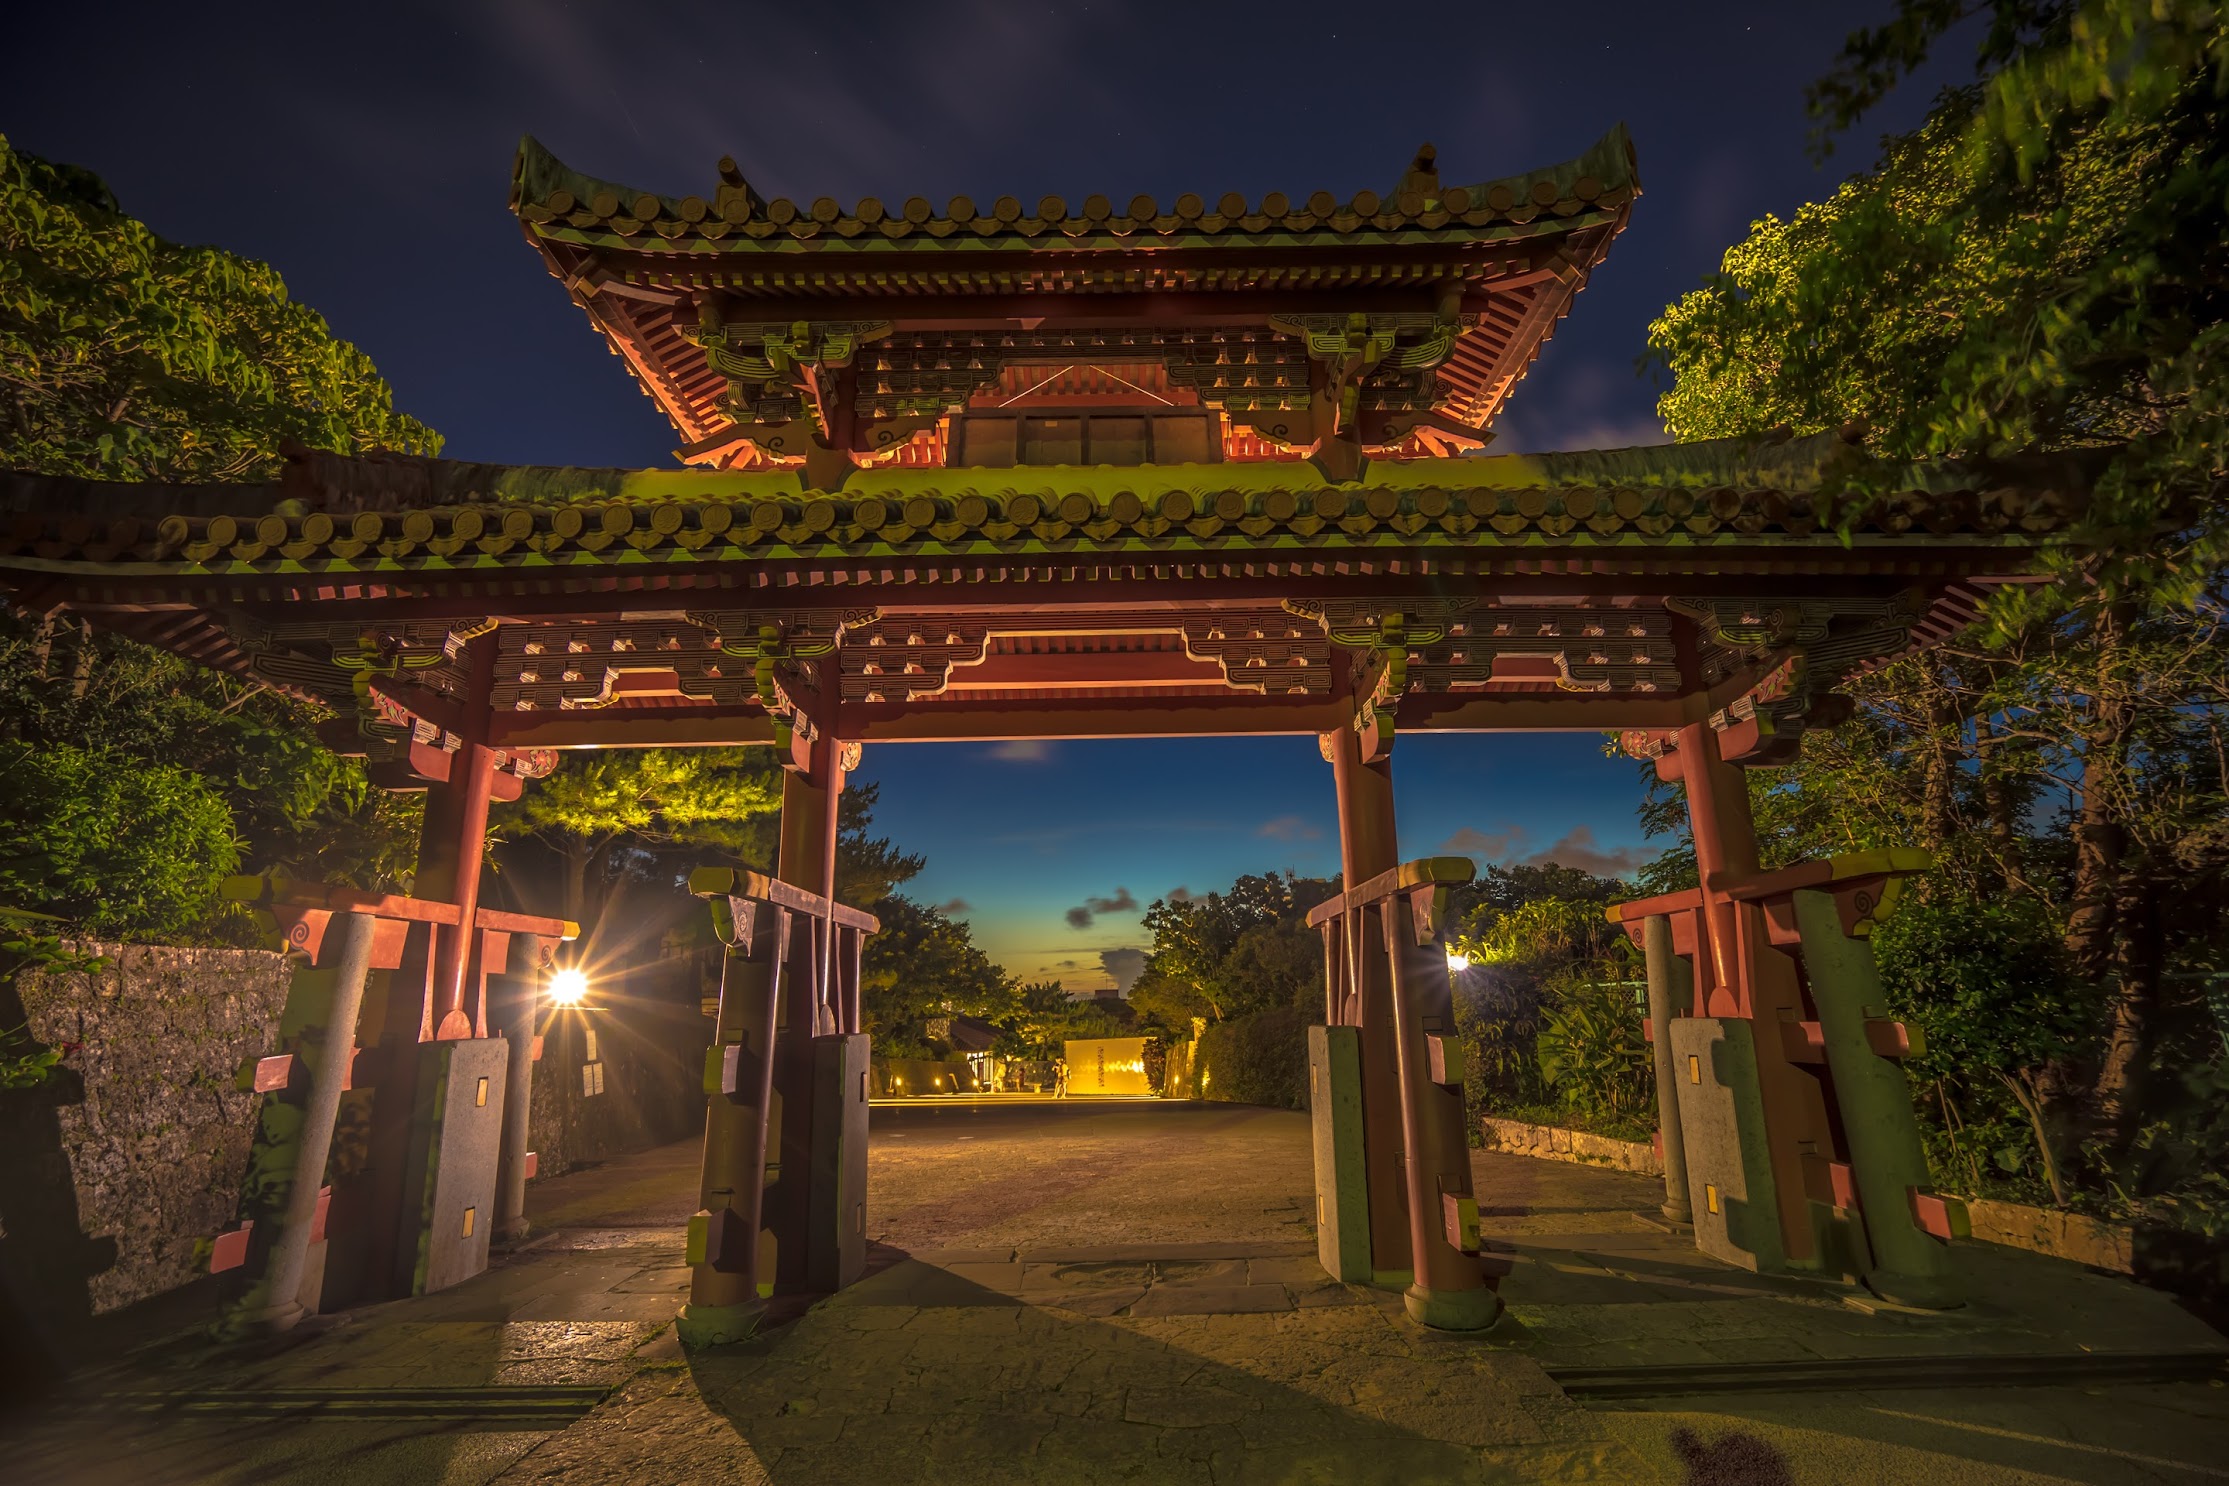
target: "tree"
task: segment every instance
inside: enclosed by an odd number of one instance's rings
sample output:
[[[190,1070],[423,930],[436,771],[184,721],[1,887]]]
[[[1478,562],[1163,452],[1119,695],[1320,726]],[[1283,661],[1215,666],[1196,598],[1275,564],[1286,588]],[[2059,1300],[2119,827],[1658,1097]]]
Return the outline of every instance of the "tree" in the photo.
[[[124,213],[109,190],[92,172],[22,154],[0,137],[0,449],[13,469],[124,480],[245,480],[275,476],[285,442],[346,453],[386,450],[438,453],[441,439],[421,423],[394,410],[391,393],[361,350],[334,337],[320,316],[292,300],[273,268],[212,248],[170,244]]]
[[[2197,943],[2212,943],[2223,903],[2225,775],[2219,741],[2222,520],[2229,407],[2217,369],[2229,341],[2229,24],[2217,7],[2188,0],[1902,0],[1888,25],[1857,33],[1811,98],[1825,148],[1914,68],[1950,28],[1974,16],[1987,22],[1975,81],[1945,94],[1920,130],[1886,143],[1880,164],[1785,222],[1765,218],[1704,286],[1669,308],[1650,330],[1651,351],[1676,379],[1659,407],[1677,438],[1846,428],[1892,460],[1952,454],[1982,462],[2037,448],[2081,461],[2095,490],[2049,583],[2000,597],[1986,626],[1948,654],[1858,686],[1862,714],[1847,754],[1897,784],[1906,841],[1941,842],[1971,897],[1986,872],[2050,910],[2078,974],[2105,989],[2104,1036],[2092,1055],[2062,1064],[2054,1083],[2081,1101],[2104,1150],[2125,1150],[2144,1117],[2144,1072],[2187,1011],[2170,991]],[[1880,823],[1818,776],[1759,797],[1761,824],[1780,806],[1810,807],[1812,828]],[[2043,841],[2024,841],[2025,806],[2060,792],[2067,815]],[[1980,834],[1951,829],[1978,794]]]
[[[735,748],[597,750],[568,754],[552,774],[527,786],[520,799],[491,812],[491,831],[500,839],[534,838],[557,853],[563,865],[561,900],[563,917],[587,927],[594,923],[602,907],[611,853],[623,840],[748,858],[769,856],[767,836],[753,825],[780,813],[783,774],[771,750]]]
[[[33,472],[131,480],[242,480],[275,477],[287,442],[346,452],[440,447],[432,431],[393,410],[391,394],[366,357],[289,296],[273,269],[212,249],[169,244],[126,215],[95,175],[16,152],[0,137],[0,465]],[[117,935],[203,936],[225,921],[206,892],[201,913],[185,913],[174,892],[214,887],[218,863],[371,888],[402,887],[410,871],[418,802],[371,789],[361,763],[334,758],[313,736],[323,708],[52,616],[11,614],[0,620],[0,735],[19,744],[16,768],[58,792],[39,802],[61,831],[77,831],[80,846],[39,859],[126,874],[84,921]],[[176,818],[158,810],[139,834],[102,845],[84,833],[136,820],[118,792],[130,788],[177,803]],[[21,878],[16,891],[79,904],[85,883]],[[142,892],[124,884],[136,872],[170,885]],[[219,829],[210,805],[230,817]]]
[[[1156,900],[1143,919],[1154,946],[1128,998],[1140,1014],[1173,1030],[1185,1029],[1196,1016],[1222,1021],[1258,1011],[1293,1006],[1322,995],[1323,960],[1319,933],[1305,925],[1306,913],[1337,890],[1329,881],[1273,873],[1240,876],[1228,892],[1177,900]]]
[[[199,926],[220,882],[239,862],[232,820],[220,795],[199,777],[180,768],[158,765],[119,766],[118,758],[60,745],[39,749],[18,742],[0,744],[0,904],[69,919],[94,934],[177,936]],[[66,812],[52,808],[57,799],[71,802]]]
[[[930,1019],[952,1015],[972,1015],[999,1023],[1016,1020],[1015,984],[973,942],[968,925],[900,894],[872,905],[882,928],[867,940],[862,963],[863,1011],[877,1050],[889,1056],[928,1056],[926,1025]]]
[[[1619,882],[1560,865],[1487,867],[1473,885],[1449,947],[1460,963],[1454,982],[1457,1031],[1468,1045],[1466,1092],[1477,1108],[1506,1111],[1535,1105],[1561,1088],[1575,1112],[1623,1117],[1631,1103],[1630,991],[1622,1008],[1595,990],[1602,982],[1629,980],[1631,953],[1622,931],[1608,921],[1603,904],[1628,893]]]

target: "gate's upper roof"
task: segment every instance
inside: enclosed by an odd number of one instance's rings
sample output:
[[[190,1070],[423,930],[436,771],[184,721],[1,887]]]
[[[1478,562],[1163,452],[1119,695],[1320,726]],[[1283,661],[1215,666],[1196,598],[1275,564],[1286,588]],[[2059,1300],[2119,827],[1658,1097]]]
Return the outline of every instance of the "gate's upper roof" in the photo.
[[[1630,141],[1621,125],[1575,160],[1498,181],[1442,186],[1428,145],[1387,193],[1246,196],[1018,201],[795,202],[762,198],[727,161],[710,195],[665,196],[582,175],[528,138],[517,156],[511,202],[529,239],[684,438],[683,459],[722,467],[795,451],[804,435],[786,420],[818,419],[817,437],[872,457],[938,445],[933,426],[1018,363],[1162,362],[1181,389],[1231,419],[1233,457],[1279,457],[1263,437],[1303,448],[1327,430],[1308,426],[1311,344],[1360,315],[1385,344],[1364,370],[1350,425],[1369,448],[1427,454],[1476,444],[1623,224],[1639,188]],[[856,371],[834,409],[830,389],[739,375],[770,335],[806,362]]]

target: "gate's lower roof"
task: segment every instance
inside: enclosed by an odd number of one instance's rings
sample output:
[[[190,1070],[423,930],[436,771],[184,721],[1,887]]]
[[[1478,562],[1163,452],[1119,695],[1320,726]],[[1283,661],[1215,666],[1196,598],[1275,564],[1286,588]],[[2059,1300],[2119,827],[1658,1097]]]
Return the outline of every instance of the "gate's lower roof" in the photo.
[[[453,739],[468,692],[462,651],[494,631],[493,736],[513,749],[772,739],[801,695],[834,693],[847,739],[1049,736],[1093,733],[1326,731],[1352,717],[1357,695],[1403,728],[1649,727],[1764,711],[1797,723],[1840,674],[1957,628],[1991,586],[2028,577],[2087,495],[2075,462],[1886,468],[1828,437],[1569,454],[1373,463],[1360,481],[1327,482],[1309,465],[863,471],[834,492],[806,489],[795,474],[510,468],[398,457],[302,456],[271,486],[129,486],[12,475],[1,480],[0,579],[26,606],[72,608],[153,643],[357,711],[368,727]]]

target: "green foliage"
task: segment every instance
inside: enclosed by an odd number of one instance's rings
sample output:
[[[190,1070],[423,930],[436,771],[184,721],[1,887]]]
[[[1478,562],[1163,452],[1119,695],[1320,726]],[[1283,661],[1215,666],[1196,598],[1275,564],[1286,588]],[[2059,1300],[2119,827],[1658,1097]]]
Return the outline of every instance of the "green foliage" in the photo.
[[[259,685],[246,683],[119,637],[87,635],[81,628],[0,616],[0,736],[39,749],[99,756],[105,771],[162,778],[184,773],[219,802],[229,819],[222,835],[238,844],[226,858],[245,870],[375,889],[401,886],[411,870],[420,804],[416,796],[397,796],[371,788],[361,761],[336,757],[312,732],[322,710]],[[112,902],[101,929],[125,937],[207,938],[223,922],[212,899],[188,919],[138,920],[119,897]],[[157,870],[156,854],[173,847],[196,853],[159,870],[218,881],[191,836],[155,831],[129,844],[148,872]],[[56,817],[98,817],[94,803],[59,794],[44,804]],[[26,899],[61,900],[76,890],[58,882],[50,888],[25,886]],[[52,781],[56,788],[96,781],[98,769]]]
[[[1045,981],[1012,986],[1008,992],[1004,1010],[990,1018],[999,1029],[998,1050],[1008,1056],[1048,1060],[1059,1056],[1066,1041],[1139,1035],[1134,1011],[1126,1006],[1122,1015],[1094,998],[1071,997],[1059,982]]]
[[[1002,1023],[1016,1020],[1015,988],[1009,977],[974,944],[968,926],[900,894],[872,905],[882,930],[867,939],[862,961],[862,997],[866,1028],[880,1048],[927,1048],[925,1024],[934,1017],[964,1014]],[[1031,1051],[1056,1039],[1038,1040]]]
[[[1623,933],[1607,920],[1603,905],[1626,891],[1618,883],[1573,869],[1488,866],[1469,895],[1472,904],[1448,945],[1465,963],[1454,975],[1455,1026],[1467,1049],[1466,1094],[1474,1111],[1504,1113],[1549,1102],[1558,1093],[1547,1069],[1547,1035],[1552,1016],[1571,985],[1628,977],[1633,956]],[[1575,1067],[1591,1063],[1595,1055],[1567,1042],[1557,1044],[1557,1054]],[[1565,1032],[1572,1038],[1595,1028],[1593,1022],[1569,1020]]]
[[[1785,426],[1807,432],[1863,418],[1878,449],[1893,454],[1995,455],[2034,448],[2099,450],[2103,472],[2054,591],[2007,597],[1995,610],[2002,625],[2132,600],[2187,604],[2204,591],[2224,552],[2221,493],[2229,404],[2218,368],[2229,334],[2229,14],[2207,0],[1903,0],[1890,25],[1853,36],[1837,71],[1813,91],[1813,107],[1831,131],[1846,128],[1967,14],[1990,18],[1977,81],[1946,93],[1920,131],[1889,142],[1881,165],[1787,222],[1762,220],[1709,283],[1670,308],[1651,330],[1651,348],[1678,377],[1661,410],[1680,439]]]
[[[2079,1148],[2087,1184],[2113,1188],[2155,1101],[2178,1099],[2175,1072],[2156,1063],[2213,1056],[2219,1033],[2184,1038],[2175,984],[2217,972],[2229,953],[2229,766],[2220,722],[2229,675],[2222,625],[2229,398],[2220,370],[2229,324],[2229,11],[2197,0],[1901,0],[1887,24],[1853,35],[1836,70],[1811,93],[1824,141],[1849,128],[1961,22],[1983,22],[1975,81],[1943,95],[1921,129],[1887,142],[1880,164],[1789,219],[1760,221],[1714,276],[1651,327],[1651,352],[1675,377],[1661,410],[1678,438],[1851,428],[1881,455],[1989,460],[2032,450],[2080,456],[2096,492],[2053,557],[2057,582],[2006,590],[1975,635],[1853,682],[1859,714],[1778,777],[1751,780],[1764,865],[1861,846],[1924,843],[1938,852],[1940,889],[1963,902],[2014,896],[2057,932],[2095,1020],[1992,1117],[1944,1086],[1932,1092],[1946,1143],[1966,1112],[1990,1127],[1968,1143],[1995,1143],[2021,1117],[2052,1139],[1998,1143],[1984,1167],[2024,1169],[2023,1148]],[[1644,881],[1653,892],[1692,882],[1692,858],[1675,849]]]
[[[205,917],[219,881],[238,866],[238,848],[224,801],[203,779],[182,769],[59,745],[36,747],[17,742],[0,744],[0,895],[74,921],[93,934],[172,936],[189,932]]]
[[[1194,1054],[1195,1086],[1200,1098],[1290,1109],[1307,1108],[1307,1029],[1322,1018],[1320,1013],[1299,1007],[1282,1007],[1253,1012],[1209,1025],[1200,1037]]]
[[[438,448],[438,437],[393,409],[390,392],[360,351],[333,338],[319,316],[290,300],[273,270],[217,250],[169,244],[126,215],[91,173],[21,155],[0,138],[0,464],[27,471],[129,480],[225,480],[275,477],[286,441],[343,452]],[[410,869],[419,804],[371,789],[360,763],[335,757],[313,737],[322,709],[75,624],[12,616],[0,622],[0,736],[41,757],[49,826],[19,819],[12,828],[13,893],[86,913],[85,928],[131,937],[208,938],[231,923],[207,895],[226,865],[369,888],[398,887]]]
[[[333,337],[321,317],[292,300],[274,269],[215,249],[169,244],[123,212],[91,173],[21,154],[0,137],[0,457],[14,468],[128,480],[239,480],[274,476],[285,441],[336,451],[439,450],[440,439],[418,421],[394,412],[390,392],[360,350]]]
[[[1182,1035],[1194,1017],[1227,1020],[1259,1011],[1321,1002],[1323,969],[1320,936],[1305,924],[1306,913],[1336,890],[1330,882],[1273,873],[1239,877],[1228,892],[1178,900],[1156,900],[1143,919],[1154,946],[1129,998],[1141,1016]]]
[[[553,774],[532,784],[517,801],[500,808],[503,834],[541,833],[595,839],[630,834],[654,840],[672,840],[712,850],[743,851],[755,843],[747,828],[754,818],[776,814],[780,810],[783,774],[769,750],[745,748],[594,749],[568,754]]]
[[[1645,1040],[1645,1005],[1636,982],[1599,979],[1568,969],[1552,979],[1537,1037],[1537,1055],[1542,1078],[1564,1107],[1585,1116],[1619,1122],[1643,1120],[1650,1111],[1655,1093],[1653,1056]]]
[[[63,1047],[39,1047],[32,1041],[26,1026],[0,1030],[0,1090],[17,1090],[37,1088],[51,1080],[67,1053]]]
[[[1911,895],[1872,938],[1891,1014],[1920,1030],[1926,1046],[1904,1065],[1920,1096],[1931,1163],[1947,1186],[1972,1193],[2001,1187],[2023,1195],[2044,1192],[2066,1201],[2058,1134],[2047,1127],[2043,1089],[2053,1064],[2071,1053],[2096,1026],[2095,995],[2074,976],[2055,926],[2034,899],[2020,896],[1978,899],[1941,890]]]

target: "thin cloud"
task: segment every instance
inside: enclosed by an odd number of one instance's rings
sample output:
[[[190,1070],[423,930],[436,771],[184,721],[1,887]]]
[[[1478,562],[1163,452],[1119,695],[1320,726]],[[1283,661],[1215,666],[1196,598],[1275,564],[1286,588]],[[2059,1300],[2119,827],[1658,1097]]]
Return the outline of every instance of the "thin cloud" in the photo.
[[[957,916],[971,912],[971,904],[963,898],[955,897],[938,906],[937,911],[947,916]]]
[[[1195,896],[1187,886],[1181,884],[1167,892],[1164,896],[1167,901],[1174,903],[1188,903],[1194,900]]]
[[[1484,860],[1501,861],[1517,849],[1525,834],[1522,827],[1511,825],[1496,833],[1486,833],[1470,827],[1461,828],[1438,847],[1441,854],[1466,855]]]
[[[996,761],[1022,763],[1042,763],[1052,761],[1055,751],[1052,743],[1044,740],[1021,739],[998,743],[987,750],[987,757]]]
[[[1591,826],[1580,825],[1548,848],[1525,859],[1527,865],[1556,864],[1588,872],[1600,877],[1621,878],[1629,876],[1654,859],[1656,853],[1641,846],[1606,848],[1596,842]]]
[[[1079,930],[1089,929],[1098,915],[1136,912],[1140,906],[1128,888],[1118,886],[1113,897],[1087,897],[1083,903],[1066,911],[1063,918],[1071,928]]]
[[[1652,860],[1657,853],[1643,846],[1607,847],[1596,840],[1592,827],[1580,824],[1547,847],[1527,852],[1527,832],[1519,825],[1506,825],[1492,833],[1466,827],[1455,832],[1438,848],[1442,853],[1465,855],[1496,865],[1562,865],[1604,877],[1617,878],[1628,877]]]
[[[1268,839],[1289,842],[1320,839],[1323,833],[1320,827],[1305,817],[1297,815],[1286,815],[1271,819],[1258,828],[1256,835]]]

